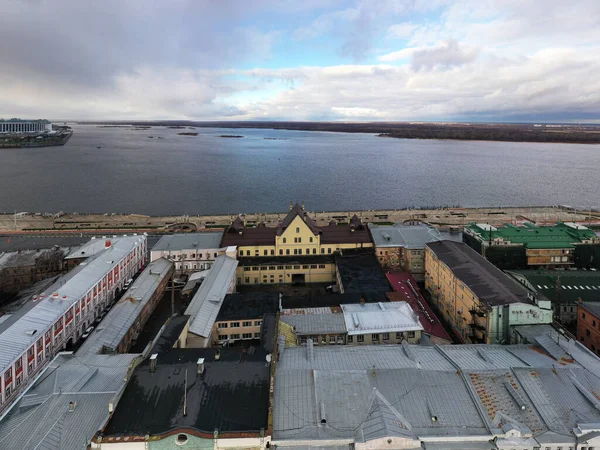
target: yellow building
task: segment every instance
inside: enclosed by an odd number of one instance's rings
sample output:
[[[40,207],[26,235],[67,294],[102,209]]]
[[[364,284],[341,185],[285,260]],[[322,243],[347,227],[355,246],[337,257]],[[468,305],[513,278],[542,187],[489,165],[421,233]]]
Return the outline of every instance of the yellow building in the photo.
[[[335,265],[333,254],[344,249],[364,248],[373,246],[367,229],[356,215],[352,217],[350,223],[339,225],[333,222],[327,226],[319,227],[302,206],[296,204],[277,227],[267,227],[262,223],[255,227],[246,227],[241,217],[238,217],[223,235],[222,247],[237,246],[239,263],[237,275],[237,284],[279,284],[302,283],[331,282],[335,280]]]
[[[536,297],[464,243],[449,241],[440,241],[427,244],[425,252],[425,287],[432,297],[432,301],[445,320],[466,343],[485,343],[489,344],[510,343],[511,327],[517,325],[552,323],[552,313],[550,301],[544,297]]]

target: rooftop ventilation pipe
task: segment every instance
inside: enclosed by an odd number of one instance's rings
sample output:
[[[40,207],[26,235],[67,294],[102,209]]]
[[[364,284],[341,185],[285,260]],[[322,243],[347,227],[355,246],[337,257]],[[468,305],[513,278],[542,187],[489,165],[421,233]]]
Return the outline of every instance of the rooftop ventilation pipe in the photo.
[[[197,361],[197,375],[201,376],[204,374],[205,368],[205,363],[204,365],[205,359],[203,358],[199,358]]]
[[[112,244],[111,240],[108,240],[108,238],[105,242],[105,248],[110,248]]]
[[[151,355],[150,360],[150,372],[153,373],[156,371],[157,365],[157,361],[158,353],[155,353]]]

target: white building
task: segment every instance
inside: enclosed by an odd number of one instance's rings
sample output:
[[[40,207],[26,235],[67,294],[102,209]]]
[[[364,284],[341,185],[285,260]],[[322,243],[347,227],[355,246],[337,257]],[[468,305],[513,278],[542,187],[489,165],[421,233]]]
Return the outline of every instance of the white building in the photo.
[[[201,270],[210,269],[217,257],[221,255],[226,254],[234,258],[236,257],[236,247],[221,247],[221,243],[223,232],[205,232],[201,233],[189,233],[169,235],[163,236],[151,250],[151,262],[162,257],[170,260],[174,262],[176,271],[185,273],[194,272]]]
[[[122,288],[125,281],[138,272],[145,262],[146,248],[146,236],[135,236],[121,239],[114,244],[107,240],[106,249],[91,260],[82,264],[57,281],[48,292],[33,297],[23,308],[0,324],[0,412],[6,408],[52,359],[58,352],[65,348],[67,344],[76,342],[98,315],[112,303],[117,288]]]
[[[0,133],[39,133],[47,131],[52,131],[52,123],[47,120],[40,119],[36,120],[25,120],[13,118],[14,119],[6,120],[0,119]]]

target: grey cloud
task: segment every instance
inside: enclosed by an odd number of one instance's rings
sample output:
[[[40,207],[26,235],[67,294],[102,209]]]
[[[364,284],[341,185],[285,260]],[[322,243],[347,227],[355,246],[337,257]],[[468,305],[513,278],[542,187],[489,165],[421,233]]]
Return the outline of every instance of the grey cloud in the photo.
[[[450,39],[439,46],[415,51],[412,56],[412,68],[416,70],[426,69],[427,70],[436,67],[450,67],[462,65],[473,61],[477,58],[479,50],[475,49],[467,49],[463,47],[454,39]]]

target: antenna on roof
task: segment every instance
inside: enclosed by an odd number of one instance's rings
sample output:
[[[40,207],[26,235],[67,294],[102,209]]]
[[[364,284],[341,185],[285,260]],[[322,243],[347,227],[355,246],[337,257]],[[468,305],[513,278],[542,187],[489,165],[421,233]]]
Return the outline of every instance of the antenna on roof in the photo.
[[[187,368],[185,371],[185,377],[184,392],[184,396],[183,415],[184,417],[187,416]]]

